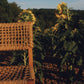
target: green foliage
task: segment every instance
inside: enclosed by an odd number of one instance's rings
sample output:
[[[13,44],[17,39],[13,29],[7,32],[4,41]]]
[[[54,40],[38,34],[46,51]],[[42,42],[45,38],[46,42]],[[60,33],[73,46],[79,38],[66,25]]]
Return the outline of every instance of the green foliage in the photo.
[[[36,25],[37,25],[43,30],[47,28],[49,28],[55,24],[56,23],[56,19],[57,19],[55,16],[55,9],[32,9],[32,11],[35,15],[35,16],[37,19]]]
[[[38,61],[34,60],[34,68],[35,74],[39,73],[37,71],[37,67],[40,68],[42,67],[42,64]]]
[[[6,10],[8,10],[9,20],[11,22],[17,22],[17,21],[19,17],[18,18],[19,13],[23,10],[14,2],[13,3],[9,3],[9,8]]]
[[[79,17],[78,16],[71,13],[70,12],[68,8],[67,10],[69,11],[66,11],[66,15],[64,12],[61,12],[67,16],[67,18],[66,19],[62,18],[62,19],[58,17],[57,23],[59,24],[58,27],[57,32],[53,33],[56,37],[56,42],[59,44],[53,44],[58,46],[57,47],[56,51],[57,55],[61,58],[61,62],[60,65],[61,69],[63,69],[63,65],[69,66],[73,66],[75,63],[77,66],[78,62],[80,65],[82,62],[82,58],[80,62],[79,60],[77,63],[76,58],[75,56],[74,58],[74,55],[78,56],[79,50],[79,43],[78,45],[79,38],[77,37],[81,36],[79,34],[79,27],[80,29],[79,24]]]
[[[14,63],[16,59],[16,52],[13,52],[13,56],[11,60],[10,65]]]
[[[40,84],[42,84],[43,80],[43,74],[42,69],[39,74],[38,72],[39,81],[40,79]]]
[[[13,55],[11,60],[10,65],[26,65],[24,66],[28,65],[28,54],[27,50],[23,50],[25,51],[12,51]]]
[[[42,43],[43,43],[43,39],[42,41],[43,37],[42,32],[38,30],[40,30],[40,28],[36,28],[35,26],[34,33],[33,31],[34,35],[34,38],[33,36],[34,40],[34,44],[33,53],[34,57],[33,55],[34,61],[34,69],[36,78],[38,78],[40,82],[40,84],[42,84],[43,75],[42,66],[43,61],[46,55],[45,56],[45,52],[44,47]],[[38,70],[39,70],[39,71],[38,72]]]
[[[18,18],[18,16],[21,11],[20,7],[18,7],[16,3],[8,3],[7,0],[0,0],[0,22],[2,23],[7,22],[5,23],[10,22],[16,22]]]
[[[84,10],[69,10],[75,14],[77,14],[81,20],[84,20]]]
[[[32,9],[32,11],[35,15],[36,19],[36,23],[34,25],[34,46],[33,50],[34,58],[34,64],[35,74],[39,79],[41,83],[42,81],[43,74],[42,71],[40,72],[38,72],[38,67],[41,71],[42,67],[42,64],[45,58],[50,56],[57,59],[56,62],[56,63],[58,62],[59,64],[58,68],[63,72],[64,71],[63,68],[64,65],[71,68],[70,69],[70,70],[73,75],[74,71],[73,73],[73,67],[76,66],[83,66],[84,62],[83,60],[84,58],[84,24],[84,10],[69,10],[68,7],[64,6],[63,7],[62,13],[66,15],[68,19],[58,18],[55,16],[55,12],[58,13],[58,10],[52,9]],[[8,3],[7,0],[0,0],[0,22],[17,22],[18,18],[18,16],[21,11],[20,7],[18,7],[16,3]],[[28,52],[24,51],[13,52],[13,59],[12,59],[10,64],[16,65],[16,64],[20,65],[22,64],[27,65],[28,63],[27,53]],[[55,25],[56,24],[58,24],[56,30],[57,28],[57,30],[53,32],[51,27]],[[74,81],[74,76],[72,75],[69,80],[72,82]],[[41,31],[37,29],[38,26],[41,30]],[[47,32],[45,31],[46,29],[47,31]],[[78,83],[81,84],[81,82]],[[61,59],[61,62],[58,61],[60,61]]]
[[[61,60],[62,61],[58,64],[61,66],[58,66],[60,70],[60,71],[64,72],[63,66],[67,66],[67,68],[70,67],[70,69],[69,69],[73,75],[70,76],[69,79],[72,83],[75,79],[75,71],[74,73],[73,68],[78,66],[78,67],[83,65],[84,61],[83,60],[84,56],[83,58],[84,51],[83,53],[84,46],[83,45],[84,39],[83,41],[84,37],[84,27],[83,23],[84,25],[83,21],[80,21],[80,19],[78,15],[70,12],[72,11],[68,9],[67,9],[66,13],[67,19],[63,19],[59,18],[55,21],[58,21],[55,23],[59,24],[57,25],[57,29],[56,32],[51,31],[53,30],[52,28],[48,28],[44,29],[44,32],[40,33],[38,33],[36,37],[34,38],[38,41],[34,43],[38,44],[34,46],[37,47],[35,51],[38,57],[37,60],[41,60],[39,61],[42,62],[41,57],[43,57],[45,59],[44,57],[46,56],[49,57],[49,56],[53,57],[57,59],[56,62]]]

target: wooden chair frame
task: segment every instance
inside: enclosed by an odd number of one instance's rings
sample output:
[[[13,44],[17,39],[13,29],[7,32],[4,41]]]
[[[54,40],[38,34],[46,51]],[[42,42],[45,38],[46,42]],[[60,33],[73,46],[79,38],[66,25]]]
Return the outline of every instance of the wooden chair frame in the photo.
[[[31,22],[23,22],[19,23],[0,23],[0,51],[5,51],[20,50],[26,50],[27,49],[28,50],[29,64],[30,74],[30,78],[34,80],[32,81],[27,81],[30,82],[30,84],[35,84],[35,79],[33,67],[33,50],[32,52],[33,46],[33,30],[32,26],[33,28],[33,23]],[[3,82],[0,83],[1,84]]]
[[[33,23],[31,22],[22,22],[24,23],[20,22],[22,23],[0,23],[0,51],[4,51],[15,50],[23,50],[28,49],[29,61],[29,66],[33,67],[33,53],[32,55],[33,51],[32,53],[33,43],[33,28],[32,30]]]

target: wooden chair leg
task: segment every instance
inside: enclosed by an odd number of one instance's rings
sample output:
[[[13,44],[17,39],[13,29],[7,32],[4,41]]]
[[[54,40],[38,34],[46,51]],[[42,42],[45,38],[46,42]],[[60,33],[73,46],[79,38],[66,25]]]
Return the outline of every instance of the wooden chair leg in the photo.
[[[33,67],[33,52],[31,46],[28,51],[29,57],[29,66],[32,67]]]
[[[33,83],[30,84],[35,84],[35,77],[33,66],[33,51],[31,46],[28,51],[29,57],[29,61],[30,73],[31,77],[34,77],[32,78],[33,80],[34,78]]]

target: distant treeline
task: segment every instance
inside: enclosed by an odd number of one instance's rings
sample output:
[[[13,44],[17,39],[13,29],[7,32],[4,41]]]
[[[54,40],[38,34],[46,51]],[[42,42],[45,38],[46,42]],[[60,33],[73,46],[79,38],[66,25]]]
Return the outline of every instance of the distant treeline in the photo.
[[[12,3],[8,3],[8,1],[6,0],[0,0],[0,23],[14,22],[17,22],[18,18],[18,14],[20,13],[22,9],[14,2]]]
[[[44,30],[45,28],[49,28],[54,25],[56,24],[57,17],[56,19],[55,13],[57,12],[56,9],[32,9],[32,10],[35,15],[37,19],[36,26],[37,24],[40,28]],[[74,21],[77,21],[79,19],[80,20],[84,20],[84,10],[72,10],[70,11],[74,14],[73,18],[74,16]]]
[[[71,10],[73,13],[78,14],[78,15],[80,19],[80,20],[84,20],[84,10]]]
[[[0,23],[9,22],[17,22],[19,13],[23,10],[15,3],[16,2],[10,3],[9,4],[7,0],[0,0]],[[35,15],[37,19],[36,25],[38,25],[39,27],[39,24],[42,29],[47,28],[49,28],[55,24],[57,19],[55,15],[55,12],[57,12],[56,9],[29,9],[32,10]],[[76,14],[75,19],[79,19],[84,20],[84,10],[72,10],[70,11]]]

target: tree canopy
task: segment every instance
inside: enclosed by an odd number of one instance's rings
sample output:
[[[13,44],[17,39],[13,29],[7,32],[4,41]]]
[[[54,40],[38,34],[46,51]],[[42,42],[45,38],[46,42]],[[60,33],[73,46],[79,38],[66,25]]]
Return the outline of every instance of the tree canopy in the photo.
[[[0,0],[0,21],[1,23],[8,22],[16,22],[18,18],[18,14],[21,12],[21,8],[18,6],[17,5],[17,4],[13,2],[14,3],[8,3],[7,0]]]

